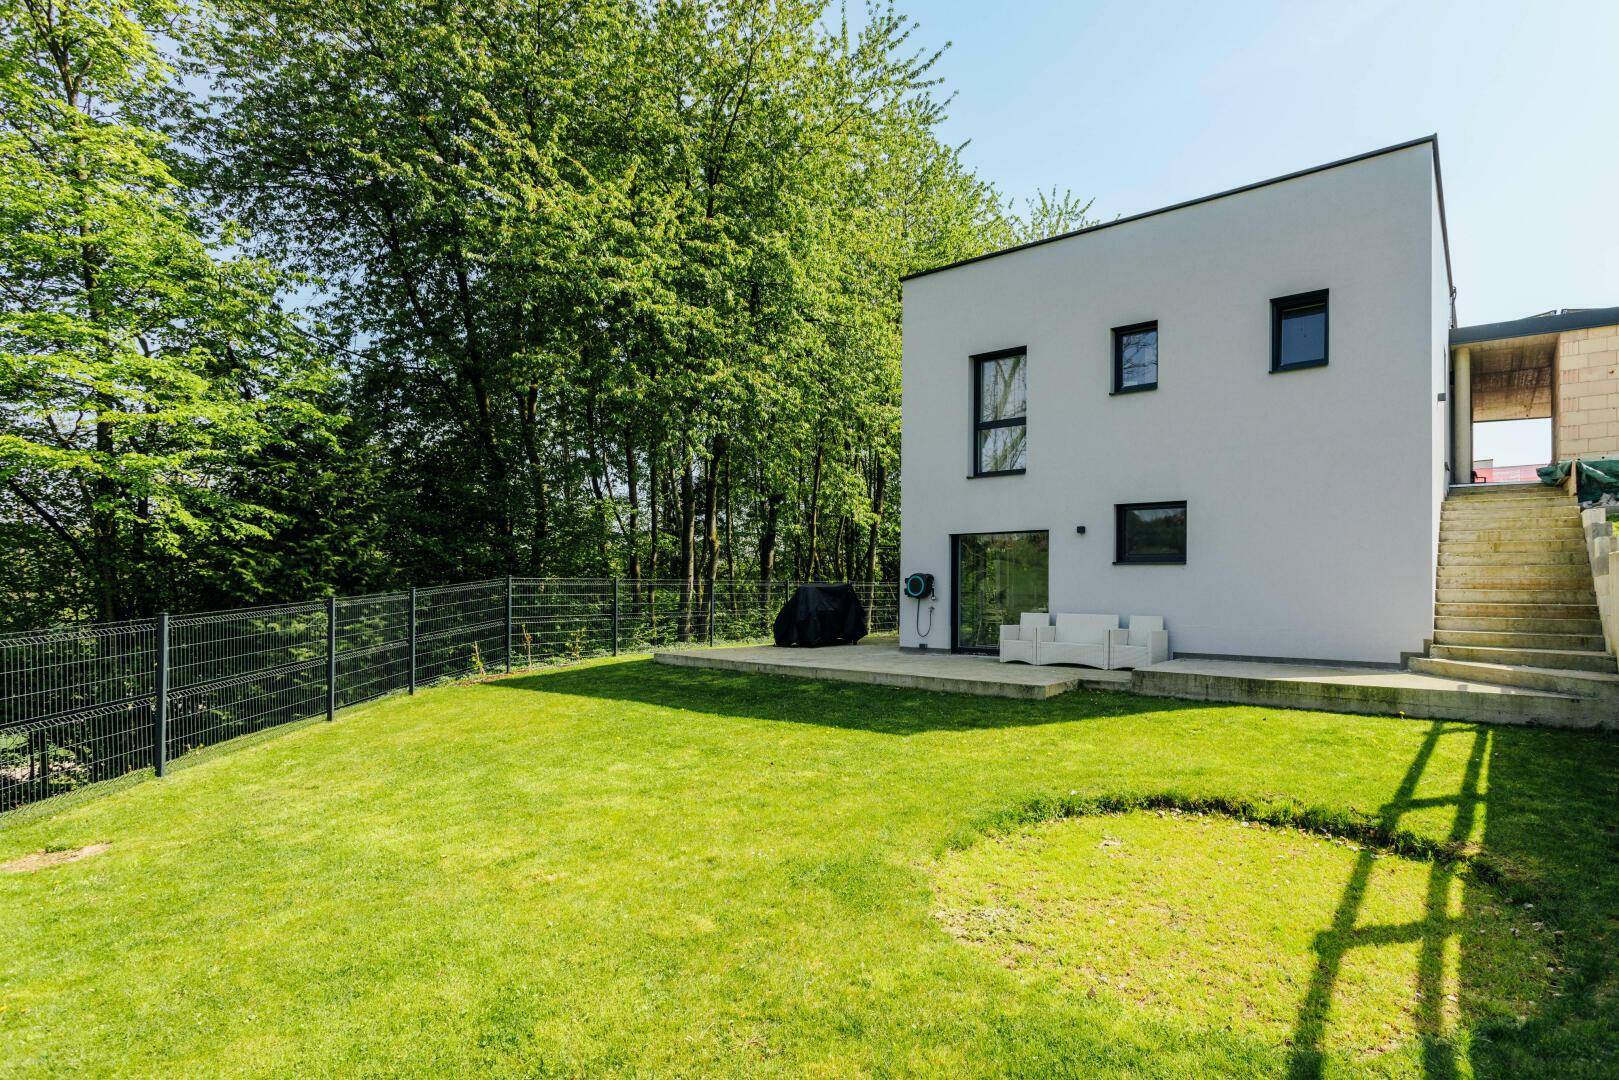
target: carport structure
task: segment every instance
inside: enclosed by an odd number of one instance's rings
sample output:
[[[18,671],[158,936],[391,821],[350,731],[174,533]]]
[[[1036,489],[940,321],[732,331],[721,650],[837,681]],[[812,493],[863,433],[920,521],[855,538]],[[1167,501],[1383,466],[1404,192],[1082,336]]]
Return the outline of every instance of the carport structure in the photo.
[[[1456,328],[1451,331],[1452,483],[1534,481],[1533,467],[1575,457],[1592,459],[1619,457],[1619,307],[1559,310],[1512,321]],[[1474,425],[1499,421],[1549,419],[1551,438],[1545,461],[1482,464],[1474,457]]]

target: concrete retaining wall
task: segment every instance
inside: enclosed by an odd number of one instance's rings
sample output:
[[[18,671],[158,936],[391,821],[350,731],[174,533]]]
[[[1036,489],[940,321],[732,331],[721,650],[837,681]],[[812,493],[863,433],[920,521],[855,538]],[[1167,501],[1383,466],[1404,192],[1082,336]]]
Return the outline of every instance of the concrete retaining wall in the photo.
[[[1606,646],[1609,653],[1619,653],[1619,538],[1608,520],[1606,508],[1593,508],[1581,512]]]

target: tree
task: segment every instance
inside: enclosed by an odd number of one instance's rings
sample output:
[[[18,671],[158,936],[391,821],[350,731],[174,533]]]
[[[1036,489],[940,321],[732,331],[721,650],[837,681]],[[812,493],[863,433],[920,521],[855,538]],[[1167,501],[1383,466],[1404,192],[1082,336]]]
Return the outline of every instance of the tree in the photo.
[[[84,0],[0,0],[0,257],[0,483],[6,506],[56,550],[36,563],[71,568],[72,580],[56,590],[55,615],[91,612],[105,620],[143,613],[185,594],[185,579],[174,572],[198,546],[228,544],[269,535],[274,516],[237,485],[237,466],[271,445],[330,438],[331,421],[318,407],[332,370],[273,300],[282,280],[261,260],[215,257],[210,244],[231,244],[238,237],[207,235],[194,197],[168,167],[163,138],[131,119],[167,78],[146,28],[164,25],[176,12],[165,0],[105,4]],[[39,588],[8,569],[8,592]]]

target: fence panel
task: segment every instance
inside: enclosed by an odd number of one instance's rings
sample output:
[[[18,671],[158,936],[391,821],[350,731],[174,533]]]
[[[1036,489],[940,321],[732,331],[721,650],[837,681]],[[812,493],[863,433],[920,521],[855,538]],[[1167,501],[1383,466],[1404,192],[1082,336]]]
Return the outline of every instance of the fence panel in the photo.
[[[613,651],[613,607],[614,585],[612,579],[557,579],[513,578],[513,664],[520,668],[605,654]],[[620,584],[620,602],[622,606],[625,588]]]
[[[373,699],[409,686],[410,645],[409,608],[411,595],[407,592],[344,598],[337,600],[337,705],[341,707]]]
[[[170,693],[166,746],[169,761],[195,749],[318,714],[325,710],[326,614],[324,604],[308,603],[180,616],[171,619]]]
[[[424,685],[441,680],[459,678],[495,670],[505,664],[505,637],[506,579],[420,589],[417,594],[417,685]]]
[[[155,620],[131,621],[0,635],[0,811],[149,766],[153,762],[152,701],[155,667]]]

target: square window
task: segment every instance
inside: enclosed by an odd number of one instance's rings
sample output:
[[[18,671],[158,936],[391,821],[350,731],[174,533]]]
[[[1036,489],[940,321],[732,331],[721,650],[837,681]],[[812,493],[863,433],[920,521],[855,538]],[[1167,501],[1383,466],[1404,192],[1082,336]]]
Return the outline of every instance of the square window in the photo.
[[[1017,348],[971,357],[973,372],[973,415],[972,456],[974,477],[1024,472],[1027,459],[1026,428],[1027,390],[1025,349]]]
[[[1187,552],[1187,504],[1183,501],[1119,505],[1116,508],[1116,564],[1185,564]]]
[[[1150,390],[1157,388],[1158,366],[1158,326],[1156,321],[1113,329],[1113,394]]]
[[[1328,361],[1328,292],[1323,290],[1272,300],[1272,355],[1271,368],[1273,372],[1326,365]]]

